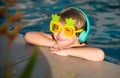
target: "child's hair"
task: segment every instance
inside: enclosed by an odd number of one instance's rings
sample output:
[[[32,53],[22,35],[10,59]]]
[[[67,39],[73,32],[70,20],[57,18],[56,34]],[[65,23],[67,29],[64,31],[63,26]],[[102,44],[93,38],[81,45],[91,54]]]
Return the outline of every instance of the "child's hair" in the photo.
[[[78,30],[83,28],[84,29],[85,29],[86,21],[82,13],[78,10],[72,8],[68,8],[64,10],[57,14],[61,17],[60,22],[61,20],[64,24],[65,22],[65,18],[71,18],[75,20],[76,21],[75,24],[75,29]],[[79,34],[80,33],[75,34],[78,36]]]

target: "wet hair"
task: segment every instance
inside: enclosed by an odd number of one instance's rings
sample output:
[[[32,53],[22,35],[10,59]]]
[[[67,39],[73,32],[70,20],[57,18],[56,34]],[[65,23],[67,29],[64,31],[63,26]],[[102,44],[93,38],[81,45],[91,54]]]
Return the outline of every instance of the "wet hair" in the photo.
[[[69,8],[65,9],[59,13],[58,14],[61,18],[60,17],[60,21],[62,21],[64,25],[65,21],[65,19],[68,18],[73,18],[71,19],[75,20],[75,24],[74,27],[75,25],[75,30],[78,30],[84,28],[82,29],[86,29],[86,22],[85,18],[82,13],[78,10],[72,8]],[[75,34],[78,36],[80,33]]]

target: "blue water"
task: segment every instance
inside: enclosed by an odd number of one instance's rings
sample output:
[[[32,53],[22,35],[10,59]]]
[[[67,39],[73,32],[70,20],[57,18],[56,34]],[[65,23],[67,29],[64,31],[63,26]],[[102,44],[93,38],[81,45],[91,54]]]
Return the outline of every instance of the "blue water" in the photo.
[[[50,18],[52,13],[54,13],[58,12],[67,7],[72,6],[81,8],[85,10],[89,17],[91,24],[91,30],[88,41],[88,44],[93,47],[97,47],[103,49],[105,53],[105,61],[111,62],[115,64],[119,64],[120,66],[120,22],[120,0],[28,0],[19,0],[19,5],[21,5],[21,8],[25,14],[22,18],[21,20],[26,20],[26,23],[20,33],[23,34],[24,34],[29,31],[40,31],[48,33],[50,33],[49,30],[49,24]],[[14,10],[14,8],[9,9],[12,10]]]

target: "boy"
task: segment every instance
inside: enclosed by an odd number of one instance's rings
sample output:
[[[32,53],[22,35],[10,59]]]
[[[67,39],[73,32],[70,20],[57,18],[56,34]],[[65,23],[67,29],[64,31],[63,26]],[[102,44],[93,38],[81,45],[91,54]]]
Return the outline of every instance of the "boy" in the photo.
[[[52,14],[52,19],[50,23],[50,31],[54,34],[48,34],[40,32],[30,32],[26,33],[24,37],[27,42],[33,44],[41,46],[45,46],[50,47],[50,49],[51,53],[52,53],[63,56],[73,56],[82,58],[87,60],[94,61],[102,61],[104,58],[104,53],[101,49],[97,48],[93,48],[86,45],[88,44],[86,43],[90,29],[90,24],[87,16],[82,10],[77,8],[72,7],[64,10],[57,14]]]

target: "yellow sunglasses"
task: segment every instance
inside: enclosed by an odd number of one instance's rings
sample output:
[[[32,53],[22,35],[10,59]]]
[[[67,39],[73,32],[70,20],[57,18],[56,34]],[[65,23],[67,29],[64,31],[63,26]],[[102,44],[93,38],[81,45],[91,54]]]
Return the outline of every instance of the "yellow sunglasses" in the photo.
[[[83,31],[83,29],[77,30],[75,30],[74,23],[75,25],[75,20],[74,20],[70,18],[66,18],[66,22],[64,26],[61,26],[59,21],[60,17],[58,16],[56,15],[58,14],[53,14],[52,17],[52,19],[50,23],[50,31],[54,33],[55,34],[57,34],[61,29],[63,33],[66,37],[73,37],[75,34]]]

